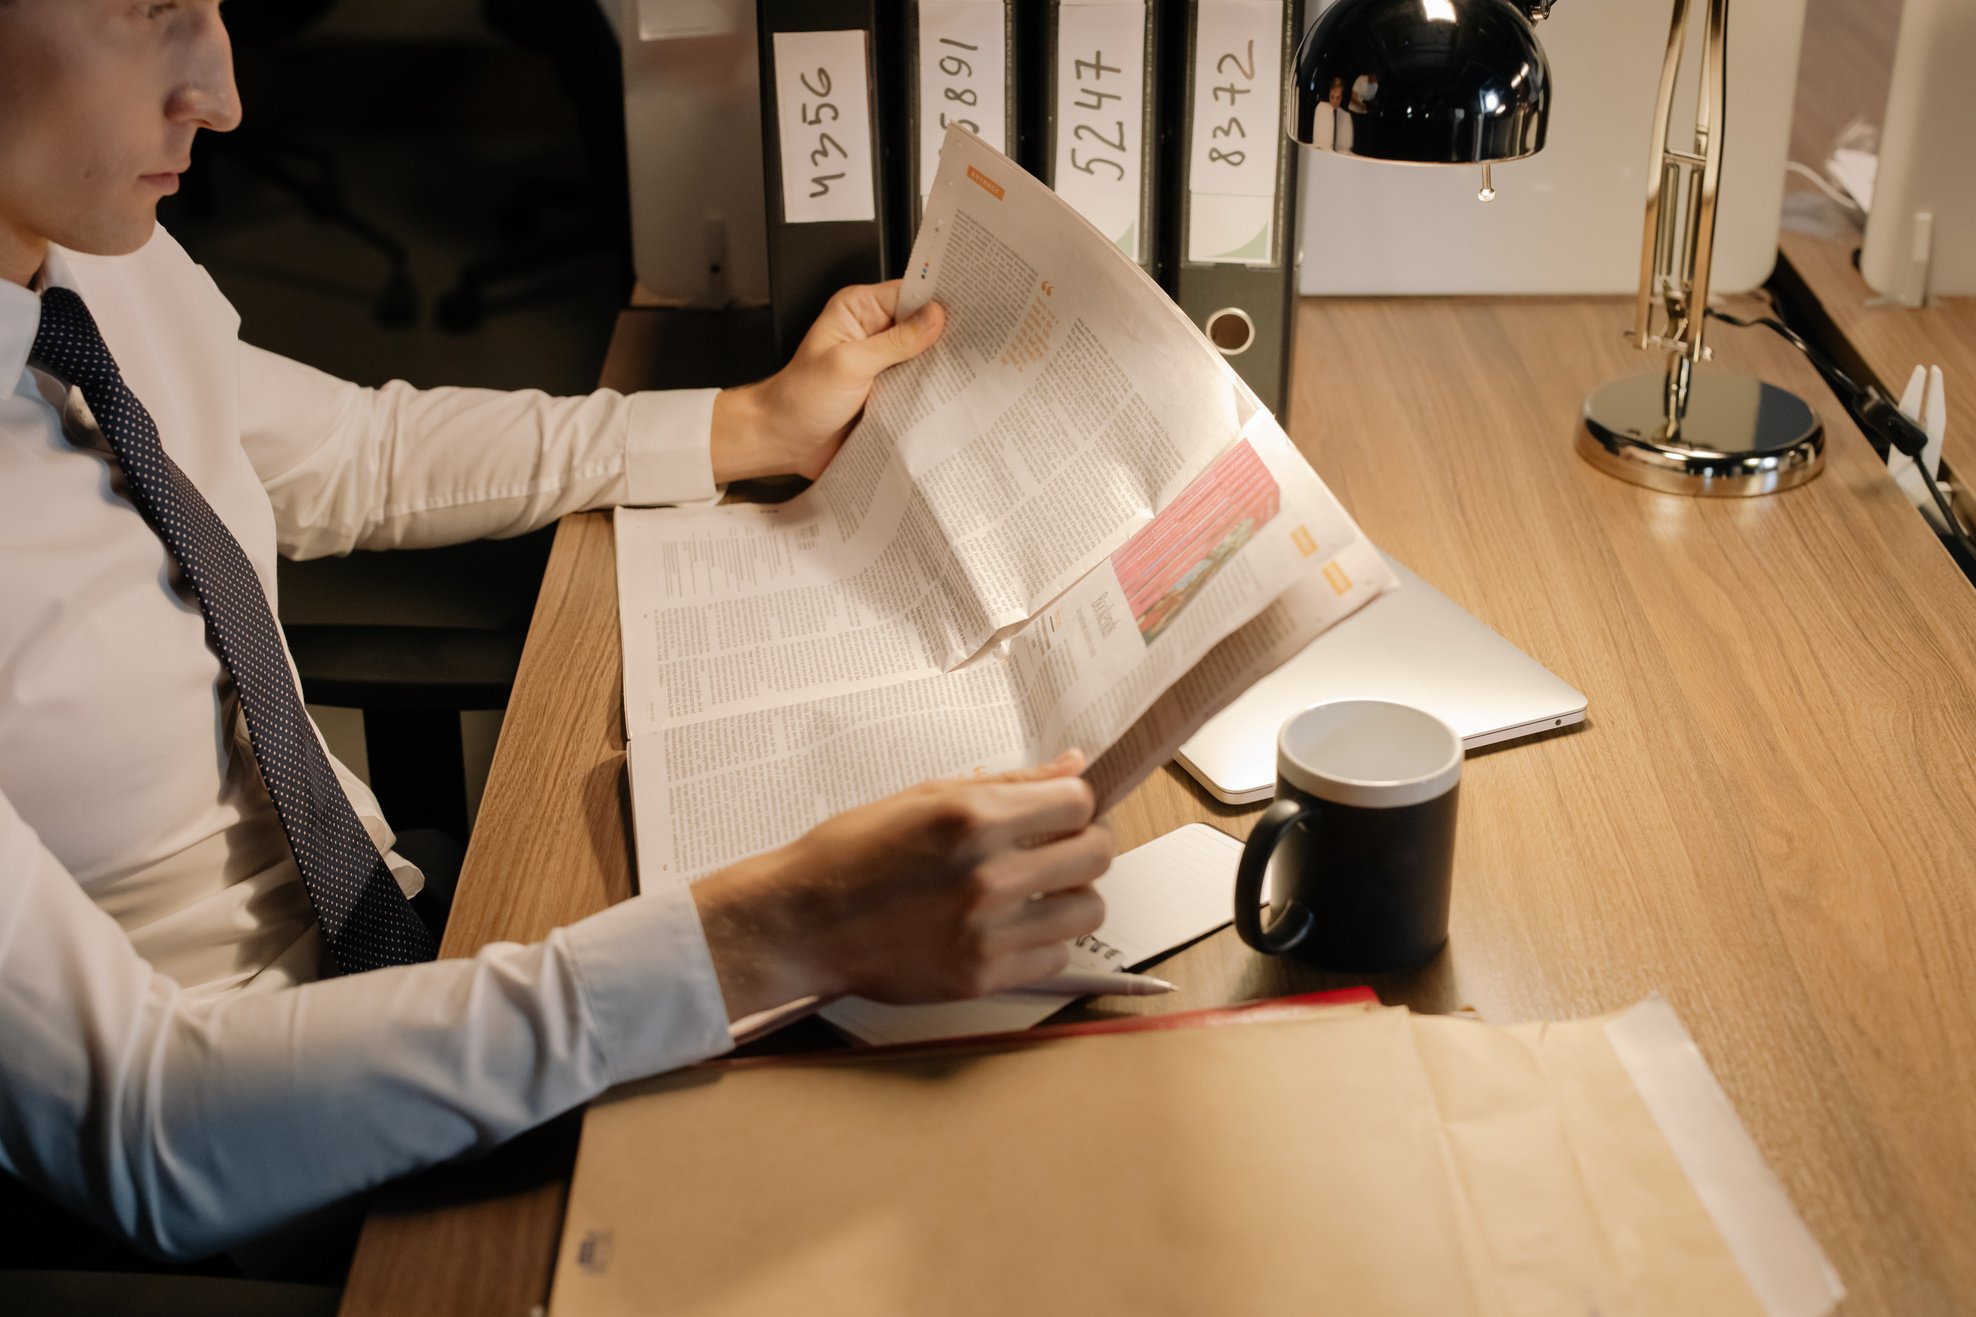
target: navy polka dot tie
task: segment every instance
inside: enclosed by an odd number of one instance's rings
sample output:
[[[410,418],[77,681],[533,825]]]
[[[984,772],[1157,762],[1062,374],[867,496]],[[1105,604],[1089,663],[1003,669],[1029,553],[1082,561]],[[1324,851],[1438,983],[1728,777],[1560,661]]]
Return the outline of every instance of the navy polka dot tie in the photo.
[[[86,304],[70,289],[48,288],[42,296],[41,320],[30,359],[81,392],[124,472],[133,501],[163,539],[201,604],[210,640],[236,685],[253,750],[335,965],[343,973],[428,960],[435,955],[433,941],[356,815],[304,710],[264,588],[236,538],[162,447],[151,415],[126,386]]]

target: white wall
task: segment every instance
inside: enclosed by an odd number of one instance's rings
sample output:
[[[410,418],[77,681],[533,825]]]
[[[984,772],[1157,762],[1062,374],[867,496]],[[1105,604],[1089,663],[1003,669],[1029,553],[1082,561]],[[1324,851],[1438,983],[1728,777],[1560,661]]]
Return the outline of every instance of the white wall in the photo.
[[[1479,170],[1407,168],[1307,151],[1303,157],[1301,292],[1308,294],[1563,294],[1632,292],[1638,284],[1651,123],[1673,0],[1567,0],[1537,29],[1551,66],[1555,89],[1548,145],[1535,158],[1495,168],[1496,201],[1478,203]],[[1712,287],[1717,294],[1749,290],[1768,278],[1775,257],[1805,0],[1740,0],[1730,9],[1729,100]],[[1695,20],[1674,106],[1674,123],[1692,126],[1702,24]]]

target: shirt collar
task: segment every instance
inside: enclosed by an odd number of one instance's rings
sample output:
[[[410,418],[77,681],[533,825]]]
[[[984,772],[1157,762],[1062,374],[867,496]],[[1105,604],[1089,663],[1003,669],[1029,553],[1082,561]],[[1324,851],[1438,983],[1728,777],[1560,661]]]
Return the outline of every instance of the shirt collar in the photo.
[[[25,370],[27,361],[38,331],[40,302],[37,292],[8,280],[0,280],[0,402],[13,397]]]
[[[41,309],[40,294],[47,286],[74,288],[73,275],[65,251],[51,244],[42,268],[31,286],[24,287],[9,280],[0,280],[0,402],[10,399],[17,390],[38,332]]]

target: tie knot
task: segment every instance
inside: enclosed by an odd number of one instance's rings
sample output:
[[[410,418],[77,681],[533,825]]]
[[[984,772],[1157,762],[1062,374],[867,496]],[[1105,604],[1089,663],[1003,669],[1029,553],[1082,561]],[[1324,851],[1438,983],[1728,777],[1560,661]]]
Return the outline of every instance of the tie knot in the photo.
[[[93,317],[80,296],[67,288],[51,287],[42,292],[40,321],[30,359],[70,384],[82,387],[118,379],[117,369]]]

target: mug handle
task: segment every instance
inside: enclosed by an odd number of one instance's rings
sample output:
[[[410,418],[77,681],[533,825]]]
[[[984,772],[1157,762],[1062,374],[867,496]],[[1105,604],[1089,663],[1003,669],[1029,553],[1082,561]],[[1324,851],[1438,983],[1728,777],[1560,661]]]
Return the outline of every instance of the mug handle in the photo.
[[[1262,883],[1269,861],[1284,830],[1318,814],[1315,804],[1288,795],[1272,803],[1257,824],[1244,847],[1236,878],[1234,923],[1243,941],[1257,951],[1279,955],[1293,950],[1309,933],[1316,919],[1309,909],[1293,900],[1286,903],[1281,913],[1265,928],[1260,914]]]

